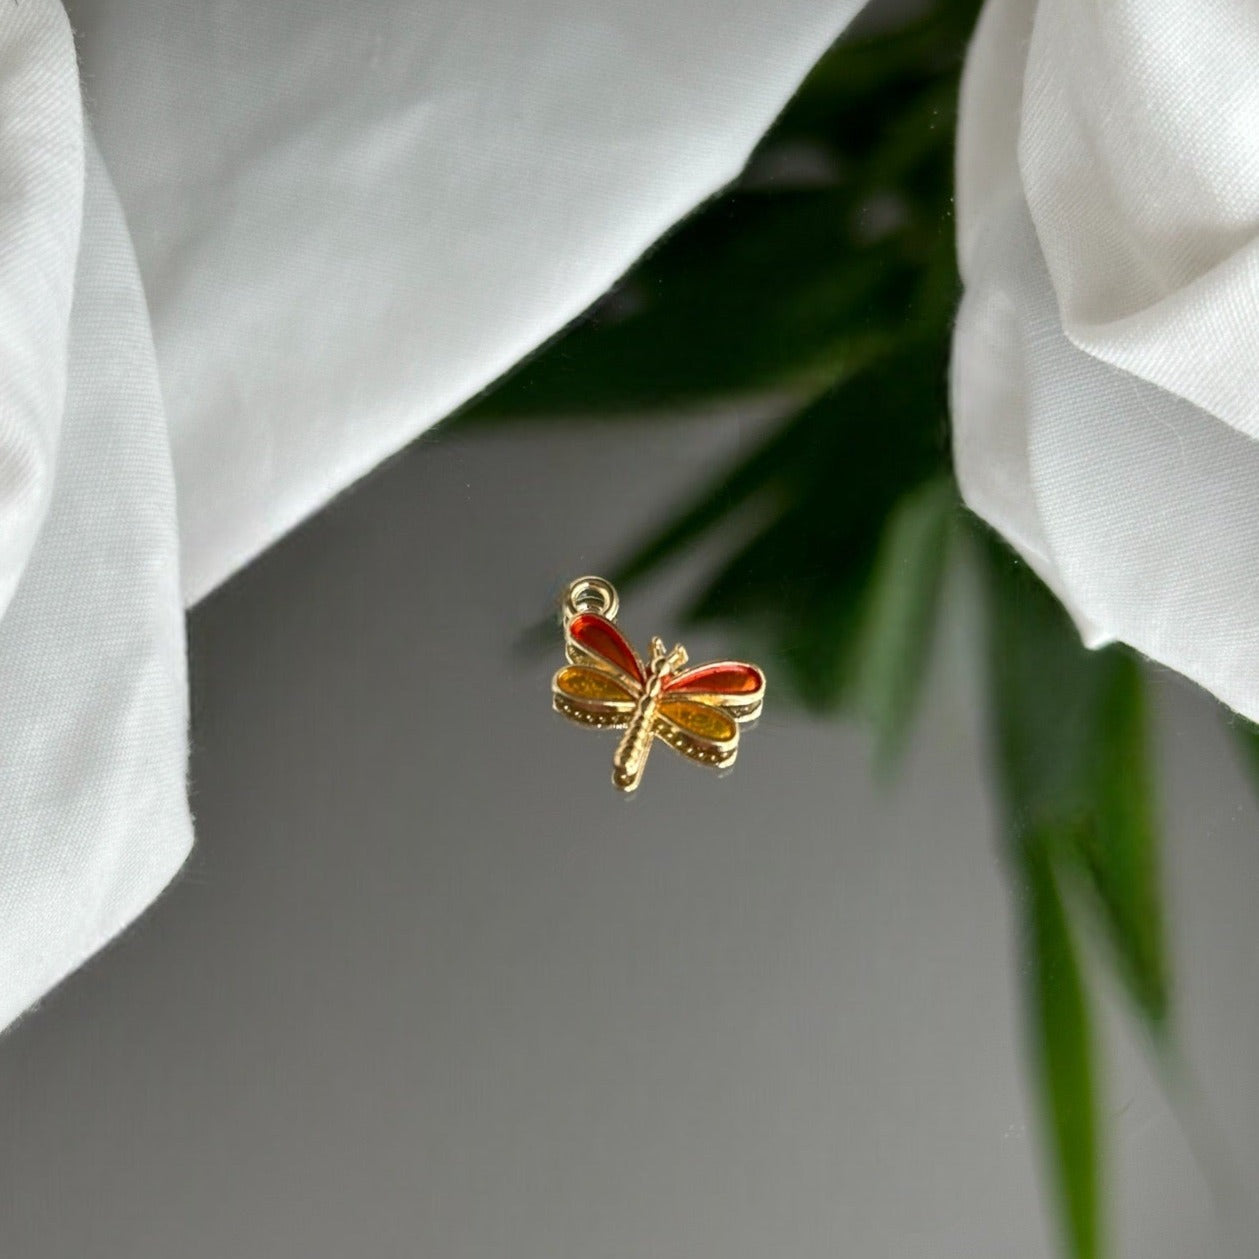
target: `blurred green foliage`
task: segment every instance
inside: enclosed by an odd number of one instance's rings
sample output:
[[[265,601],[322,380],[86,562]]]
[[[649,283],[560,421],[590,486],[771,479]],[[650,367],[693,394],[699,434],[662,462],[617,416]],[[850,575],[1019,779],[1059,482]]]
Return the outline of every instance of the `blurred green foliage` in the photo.
[[[986,534],[981,541],[988,589],[989,704],[1011,875],[1023,924],[1025,996],[1031,1055],[1068,1255],[1088,1259],[1103,1254],[1102,1157],[1092,1023],[1077,937],[1091,920],[1109,942],[1113,967],[1156,1046],[1168,1035],[1170,1004],[1161,902],[1158,852],[1141,669],[1133,655],[1117,647],[1089,654],[1055,597],[1002,545]]]
[[[580,416],[594,422],[651,415],[676,421],[702,404],[753,396],[783,399],[785,415],[762,441],[704,484],[675,515],[628,552],[609,575],[625,589],[701,544],[726,551],[684,614],[691,622],[721,622],[771,644],[799,701],[819,710],[846,709],[870,720],[884,764],[903,743],[926,668],[948,565],[967,552],[985,573],[988,706],[1007,862],[1021,926],[1026,1029],[1064,1255],[1084,1259],[1105,1255],[1104,1153],[1088,965],[1095,956],[1108,961],[1155,1046],[1169,1037],[1171,1006],[1160,892],[1159,847],[1140,662],[1119,647],[1088,653],[1057,601],[1012,553],[962,511],[949,457],[946,376],[952,319],[960,293],[953,243],[952,161],[960,66],[978,0],[942,0],[896,30],[841,40],[820,63],[764,141],[741,181],[676,229],[586,316],[457,417],[462,426]]]

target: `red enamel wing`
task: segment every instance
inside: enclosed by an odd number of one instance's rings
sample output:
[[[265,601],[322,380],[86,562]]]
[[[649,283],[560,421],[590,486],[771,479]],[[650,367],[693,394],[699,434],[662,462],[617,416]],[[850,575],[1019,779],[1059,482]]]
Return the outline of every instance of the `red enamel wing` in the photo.
[[[750,664],[726,661],[685,668],[688,656],[680,645],[667,653],[660,639],[653,639],[650,659],[645,664],[611,620],[595,612],[580,612],[565,623],[566,654],[569,664],[555,674],[552,685],[554,709],[578,723],[596,727],[626,730],[614,757],[612,782],[623,791],[636,789],[651,747],[657,738],[694,761],[723,769],[735,762],[741,724],[754,720],[761,711],[766,682],[761,670]]]

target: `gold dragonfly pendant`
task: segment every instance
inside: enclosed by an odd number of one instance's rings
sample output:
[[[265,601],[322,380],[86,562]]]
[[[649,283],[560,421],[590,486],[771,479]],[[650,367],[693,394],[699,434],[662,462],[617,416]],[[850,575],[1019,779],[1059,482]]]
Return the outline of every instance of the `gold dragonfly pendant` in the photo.
[[[732,765],[737,754],[741,724],[753,721],[761,712],[765,688],[764,673],[754,665],[723,660],[685,669],[689,657],[681,644],[668,651],[659,637],[652,638],[649,659],[644,663],[614,623],[619,604],[615,589],[601,577],[581,577],[569,585],[562,605],[567,664],[555,674],[552,685],[553,705],[557,712],[582,725],[625,730],[613,758],[612,782],[620,791],[631,792],[639,786],[650,750],[657,739],[696,762],[720,769]]]

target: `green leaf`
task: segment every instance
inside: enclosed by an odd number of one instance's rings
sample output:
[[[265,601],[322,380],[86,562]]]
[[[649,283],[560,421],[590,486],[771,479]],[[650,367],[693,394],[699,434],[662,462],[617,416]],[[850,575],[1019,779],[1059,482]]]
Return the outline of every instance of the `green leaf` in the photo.
[[[1101,1252],[1100,1141],[1089,1012],[1077,955],[1051,856],[1061,838],[1038,833],[1026,837],[1021,868],[1024,878],[1025,998],[1036,1089],[1057,1196],[1064,1252],[1073,1259],[1097,1259]]]
[[[874,724],[877,756],[878,762],[889,765],[900,749],[922,683],[937,618],[949,533],[958,502],[952,478],[941,474],[902,497],[889,516],[876,555],[859,650],[858,683],[861,708]]]
[[[1143,680],[1138,662],[1127,653],[1116,653],[1101,682],[1092,765],[1094,815],[1079,834],[1079,845],[1124,984],[1155,1037],[1166,1034],[1169,1006],[1169,986],[1163,923],[1158,835],[1154,819],[1153,794],[1145,725]]]
[[[1098,678],[1097,659],[1088,654],[1057,600],[1006,546],[984,531],[989,586],[989,654],[999,779],[1011,834],[1020,835],[1043,829],[1073,829],[1086,817],[1091,806],[1089,761],[1097,703]]]
[[[846,379],[778,422],[769,435],[693,494],[679,513],[643,542],[617,569],[623,580],[637,579],[757,501],[771,500],[781,514],[796,513],[801,528],[863,526],[872,517],[881,517],[904,491],[947,466],[944,420],[943,354],[941,344],[932,339],[908,341],[894,353]],[[784,551],[781,559],[790,565],[793,556]]]
[[[1259,726],[1239,716],[1230,714],[1228,724],[1233,734],[1243,761],[1243,766],[1251,778],[1254,789],[1259,793]]]
[[[990,542],[992,669],[998,760],[1010,834],[1015,837],[1045,830],[1071,838],[1070,853],[1093,897],[1113,953],[1119,977],[1153,1036],[1164,1036],[1168,1019],[1169,987],[1160,881],[1159,838],[1155,820],[1140,666],[1130,653],[1118,647],[1089,652],[1059,602],[1004,545]]]
[[[1026,885],[1025,911],[1029,941],[1028,1002],[1039,1093],[1047,1120],[1067,1252],[1074,1259],[1095,1259],[1101,1244],[1098,1136],[1085,995],[1071,932],[1076,899],[1064,906],[1062,881],[1078,884],[1103,927],[1119,978],[1155,1040],[1165,1038],[1170,1017],[1157,839],[1140,663],[1123,648],[1087,651],[1061,605],[1010,551],[985,533],[990,596],[990,670],[997,764],[1013,868]]]

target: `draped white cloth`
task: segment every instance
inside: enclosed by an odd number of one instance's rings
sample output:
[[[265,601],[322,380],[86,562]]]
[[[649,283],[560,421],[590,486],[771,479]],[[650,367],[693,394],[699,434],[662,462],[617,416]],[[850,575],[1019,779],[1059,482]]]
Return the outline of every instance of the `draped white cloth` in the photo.
[[[127,230],[107,175],[90,144],[86,156],[72,43],[63,18],[30,1],[2,19],[0,46],[0,580],[0,942],[0,1027],[142,911],[176,870],[192,841],[185,788],[186,697],[176,522],[169,436],[159,393],[148,317]]]
[[[67,16],[59,0],[0,4],[0,1028],[140,913],[177,869],[190,845],[182,611],[368,469],[476,392],[587,306],[670,224],[735,175],[761,133],[861,0],[421,0],[80,0]],[[1259,119],[1259,11],[1251,0],[989,0],[965,75],[958,161],[959,250],[967,289],[956,332],[953,387],[956,460],[966,500],[1015,544],[1067,604],[1090,643],[1124,639],[1259,719]]]
[[[63,5],[57,0],[0,3],[0,1028],[138,915],[177,870],[192,841],[185,787],[186,719],[182,610],[378,462],[467,399],[589,305],[667,227],[731,179],[806,72],[859,6],[859,0],[638,0],[626,5],[567,0],[122,0]]]
[[[955,335],[952,390],[956,466],[967,503],[1005,534],[1061,598],[1091,645],[1119,639],[1197,681],[1251,719],[1259,719],[1259,421],[1259,8],[1250,0],[989,0],[973,43],[963,84],[957,169],[958,240],[966,291]]]

